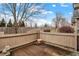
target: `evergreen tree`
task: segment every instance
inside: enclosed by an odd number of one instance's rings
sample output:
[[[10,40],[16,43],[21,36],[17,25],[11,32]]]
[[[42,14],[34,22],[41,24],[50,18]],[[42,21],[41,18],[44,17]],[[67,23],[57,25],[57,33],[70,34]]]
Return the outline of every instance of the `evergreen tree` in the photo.
[[[35,28],[37,28],[37,23],[35,23]]]
[[[7,27],[12,27],[12,24],[11,19],[10,19],[7,25]]]
[[[48,24],[45,24],[44,27],[48,27]]]
[[[1,20],[0,22],[0,28],[1,26]]]
[[[19,24],[18,22],[19,26],[20,27],[25,27],[24,21],[23,20],[19,20]]]
[[[22,21],[21,26],[21,27],[25,27],[24,21]]]
[[[6,21],[5,23],[4,17],[1,22],[1,27],[5,27],[6,25]]]

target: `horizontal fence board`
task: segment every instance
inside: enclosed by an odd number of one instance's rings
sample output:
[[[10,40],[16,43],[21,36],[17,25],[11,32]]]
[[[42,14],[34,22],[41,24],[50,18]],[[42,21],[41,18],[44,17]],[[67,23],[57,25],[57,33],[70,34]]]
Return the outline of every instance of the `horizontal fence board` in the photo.
[[[44,33],[46,32],[41,32],[40,34],[40,38],[47,42],[53,43],[59,45],[68,47],[76,49],[75,48],[75,47],[77,43],[75,41],[75,35],[74,34],[66,33],[46,33],[48,32]]]
[[[0,38],[0,49],[1,51],[3,47],[4,48],[6,45],[10,45],[10,47],[20,46],[18,45],[20,45],[29,43],[35,41],[37,38],[37,33],[33,33],[29,34],[19,34],[13,35],[15,34],[11,35],[5,35],[1,37]]]
[[[20,46],[21,45],[29,43],[38,39],[42,39],[43,41],[50,42],[54,44],[56,44],[62,46],[73,48],[75,49],[75,47],[77,44],[77,42],[74,42],[78,40],[76,39],[75,38],[75,34],[73,33],[74,34],[70,33],[57,33],[43,32],[39,32],[41,33],[35,32],[36,33],[32,32],[34,33],[27,33],[17,34],[13,34],[9,35],[11,34],[5,35],[1,35],[0,38],[0,49],[1,51],[3,47],[4,48],[6,45],[10,45],[12,47]],[[79,37],[79,34],[78,35]]]

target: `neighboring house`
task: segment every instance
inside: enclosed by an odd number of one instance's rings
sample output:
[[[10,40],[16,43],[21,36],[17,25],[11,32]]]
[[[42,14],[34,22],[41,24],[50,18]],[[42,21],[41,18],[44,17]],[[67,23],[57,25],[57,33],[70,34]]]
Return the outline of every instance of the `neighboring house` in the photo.
[[[79,30],[79,3],[74,3],[73,5],[74,9],[72,21],[70,22],[72,22],[72,26],[75,28],[76,25],[77,27],[78,32]],[[77,26],[76,24],[77,22]]]

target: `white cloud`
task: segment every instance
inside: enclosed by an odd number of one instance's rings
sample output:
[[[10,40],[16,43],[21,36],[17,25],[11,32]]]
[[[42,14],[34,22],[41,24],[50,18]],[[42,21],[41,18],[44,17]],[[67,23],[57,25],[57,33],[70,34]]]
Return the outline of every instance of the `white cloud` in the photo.
[[[48,14],[52,14],[54,12],[50,11],[46,11],[44,12],[41,13],[45,15]]]
[[[45,15],[48,14],[52,14],[54,12],[45,10],[40,10],[41,14]]]
[[[52,7],[56,7],[55,3],[54,5],[53,3]]]
[[[39,25],[38,26],[44,25],[45,23],[50,25],[52,23],[47,20],[43,19],[40,19],[35,22]]]
[[[68,5],[63,3],[59,4],[62,6],[60,7],[68,7]]]
[[[19,4],[21,3],[17,3],[17,6],[21,5]]]
[[[68,13],[71,15],[74,13],[70,12]]]
[[[34,12],[37,11],[37,7],[36,9],[33,5],[31,8],[28,8],[28,13]]]
[[[34,17],[30,18],[34,21],[31,22],[34,27],[34,25],[36,22],[38,26],[41,26],[45,24],[49,24],[50,26],[51,22],[45,19],[40,19],[42,18],[37,19],[39,18],[32,18]]]

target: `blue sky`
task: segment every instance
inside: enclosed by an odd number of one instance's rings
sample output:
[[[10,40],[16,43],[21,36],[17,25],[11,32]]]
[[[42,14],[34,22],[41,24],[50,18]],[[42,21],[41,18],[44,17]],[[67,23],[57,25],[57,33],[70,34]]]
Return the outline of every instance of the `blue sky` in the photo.
[[[44,3],[44,9],[42,9],[42,15],[41,13],[40,18],[38,14],[37,17],[34,17],[36,18],[32,17],[32,19],[35,18],[33,19],[37,22],[35,23],[38,23],[38,25],[41,25],[45,23],[51,24],[52,23],[52,19],[55,17],[55,13],[58,12],[62,13],[62,14],[66,19],[66,20],[70,22],[71,20],[71,18],[73,14],[73,5],[70,3]],[[2,8],[0,4],[0,12],[1,11],[3,10],[1,8]],[[10,16],[7,18],[12,18]],[[37,6],[42,7],[40,5]],[[5,20],[8,21],[8,20],[9,19]],[[8,12],[7,10],[6,12]],[[1,16],[1,13],[0,14]]]
[[[52,23],[52,19],[55,18],[55,14],[56,12],[60,12],[65,18],[68,22],[71,22],[71,20],[73,13],[73,4],[69,3],[64,3],[66,4],[60,3],[49,3],[44,5],[44,10],[43,15],[44,13],[43,17],[44,15],[46,16],[39,19],[40,20],[42,20],[40,19],[45,20],[46,23],[51,24]],[[39,21],[39,22],[40,22],[41,21]]]
[[[63,4],[54,3],[50,4],[47,4],[45,5],[45,9],[53,12],[53,13],[49,15],[51,21],[51,18],[55,17],[55,12],[59,12],[62,13],[63,16],[69,21],[70,21],[73,13],[73,5],[68,3]]]

